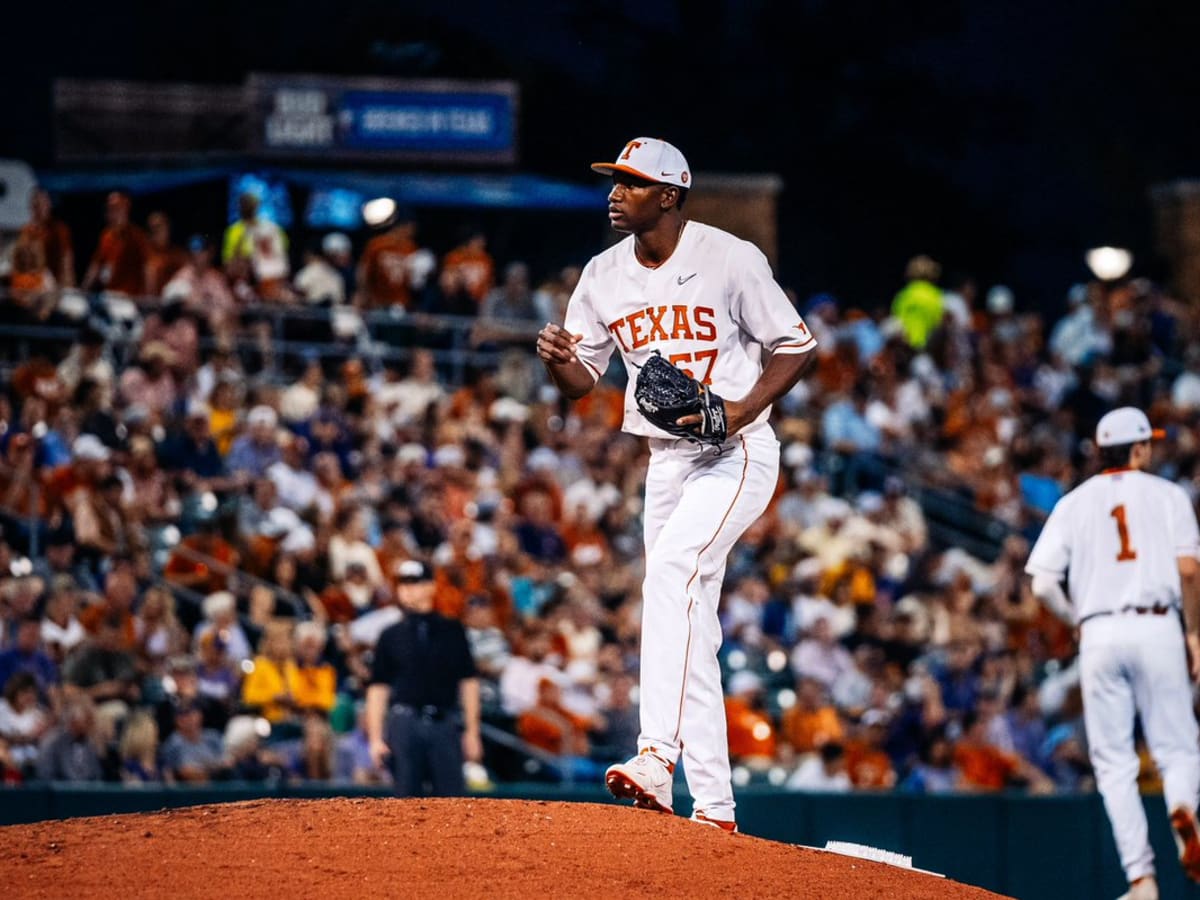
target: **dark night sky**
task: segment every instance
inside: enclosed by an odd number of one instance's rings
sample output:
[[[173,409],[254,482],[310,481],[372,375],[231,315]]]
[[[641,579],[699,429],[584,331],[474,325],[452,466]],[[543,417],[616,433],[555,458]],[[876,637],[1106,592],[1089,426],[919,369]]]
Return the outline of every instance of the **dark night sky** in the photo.
[[[43,4],[5,13],[25,40],[5,42],[0,99],[21,127],[0,137],[0,153],[50,163],[49,84],[57,76],[240,82],[247,71],[305,71],[371,75],[514,78],[522,91],[521,169],[576,180],[587,179],[586,162],[611,156],[629,136],[653,133],[681,146],[695,171],[774,172],[783,176],[781,277],[804,293],[825,289],[862,304],[883,303],[894,289],[905,258],[927,251],[955,269],[1014,286],[1020,305],[1057,305],[1069,282],[1083,278],[1082,250],[1098,242],[1133,246],[1144,274],[1164,275],[1153,253],[1148,187],[1162,180],[1200,175],[1200,67],[1195,66],[1193,41],[1200,32],[1200,4],[1096,0],[1090,3],[976,0],[857,2],[853,0],[609,0],[603,3],[486,3],[464,0],[329,3],[314,9],[294,3],[161,0],[78,10]]]

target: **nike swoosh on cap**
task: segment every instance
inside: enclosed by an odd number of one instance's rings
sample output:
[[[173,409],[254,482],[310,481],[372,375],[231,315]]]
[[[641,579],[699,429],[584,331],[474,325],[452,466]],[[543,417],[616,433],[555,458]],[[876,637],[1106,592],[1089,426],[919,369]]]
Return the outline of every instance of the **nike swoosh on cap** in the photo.
[[[660,173],[662,177],[672,177],[677,173],[669,172],[662,172]]]

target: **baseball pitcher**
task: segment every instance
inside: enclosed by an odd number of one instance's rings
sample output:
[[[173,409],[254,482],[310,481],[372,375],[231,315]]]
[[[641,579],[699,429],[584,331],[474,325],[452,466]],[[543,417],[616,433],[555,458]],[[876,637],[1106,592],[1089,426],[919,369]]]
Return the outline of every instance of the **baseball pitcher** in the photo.
[[[1063,497],[1054,508],[1032,550],[1026,567],[1035,594],[1059,617],[1079,627],[1079,660],[1089,754],[1129,884],[1128,900],[1157,900],[1158,892],[1146,818],[1136,783],[1139,768],[1134,739],[1134,716],[1139,714],[1147,744],[1163,779],[1165,797],[1184,870],[1191,879],[1200,881],[1200,843],[1195,812],[1200,795],[1200,738],[1192,704],[1192,679],[1200,677],[1200,533],[1190,499],[1181,487],[1145,471],[1151,460],[1151,439],[1158,436],[1141,410],[1126,406],[1106,414],[1097,425],[1096,441],[1106,468]],[[1070,600],[1060,585],[1066,575]]]
[[[606,369],[614,348],[620,352],[629,375],[623,430],[649,439],[651,455],[647,474],[644,519],[646,571],[643,589],[639,755],[606,771],[607,788],[643,808],[672,812],[672,771],[681,756],[697,821],[736,831],[718,650],[721,640],[717,610],[727,555],[746,528],[764,512],[777,484],[780,447],[768,422],[771,404],[795,384],[810,364],[816,341],[775,280],[764,256],[755,246],[716,228],[685,220],[683,208],[693,175],[681,151],[660,139],[638,138],[627,143],[614,163],[595,163],[592,168],[613,177],[608,209],[611,227],[630,236],[589,261],[570,300],[563,327],[548,323],[539,334],[537,350],[558,388],[572,400],[587,394]]]

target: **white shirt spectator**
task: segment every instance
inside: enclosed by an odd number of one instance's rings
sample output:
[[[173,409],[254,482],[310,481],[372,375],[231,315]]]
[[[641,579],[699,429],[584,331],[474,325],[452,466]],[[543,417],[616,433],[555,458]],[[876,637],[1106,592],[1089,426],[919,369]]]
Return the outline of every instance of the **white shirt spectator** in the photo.
[[[847,792],[851,789],[851,782],[847,773],[843,770],[830,774],[820,756],[816,754],[808,754],[802,760],[800,764],[787,781],[786,787],[791,790],[799,791],[836,793]]]
[[[513,656],[502,673],[499,682],[501,705],[506,713],[514,716],[519,715],[536,705],[538,698],[538,686],[544,677],[561,684],[563,680],[561,672],[548,662],[537,662],[521,656]]]
[[[281,460],[271,465],[267,471],[267,476],[275,484],[279,503],[299,513],[308,509],[316,500],[319,489],[315,476],[307,470],[293,468]]]
[[[345,284],[343,276],[322,257],[314,257],[295,275],[294,286],[303,299],[313,305],[328,302],[334,305],[342,305],[345,301]]]
[[[61,647],[64,654],[69,652],[86,638],[87,634],[82,625],[75,617],[71,617],[64,628],[49,619],[43,619],[41,625],[41,638],[44,645],[57,644]]]

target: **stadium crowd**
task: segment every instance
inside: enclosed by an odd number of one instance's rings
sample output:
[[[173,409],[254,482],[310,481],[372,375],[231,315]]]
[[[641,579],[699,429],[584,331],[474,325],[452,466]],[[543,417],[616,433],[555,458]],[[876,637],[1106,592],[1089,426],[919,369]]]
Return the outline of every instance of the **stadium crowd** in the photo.
[[[531,348],[539,324],[560,319],[579,269],[567,268],[535,284],[522,261],[496,265],[480,232],[441,254],[421,245],[412,216],[388,215],[363,242],[335,232],[298,251],[246,196],[239,219],[218,236],[195,235],[178,246],[162,211],[136,225],[129,196],[108,197],[105,228],[87,263],[44,192],[37,192],[5,277],[0,323],[72,336],[6,346],[0,416],[0,773],[7,784],[37,779],[181,783],[290,779],[369,784],[388,780],[370,761],[361,714],[373,643],[401,614],[394,591],[399,564],[418,557],[434,568],[438,611],[463,622],[483,682],[485,721],[537,748],[538,768],[493,740],[484,759],[490,779],[599,777],[597,763],[624,758],[636,742],[643,442],[620,432],[624,374],[615,370],[582,402],[566,404],[547,383]],[[1140,279],[1072,285],[1060,319],[1020,309],[1009,289],[945,277],[934,259],[911,260],[892,297],[860,305],[826,294],[795,300],[820,343],[818,369],[775,408],[774,423],[785,449],[777,499],[730,556],[721,613],[730,744],[738,783],[761,780],[796,790],[1090,791],[1072,632],[1039,607],[1020,574],[1032,539],[1055,499],[1098,467],[1090,435],[1106,409],[1133,402],[1170,430],[1158,470],[1200,494],[1200,318],[1158,285]],[[936,541],[916,487],[957,498],[964,512],[999,526],[991,553]],[[380,356],[361,351],[381,316],[398,351]],[[285,351],[273,342],[280,314],[290,328]],[[457,367],[452,347],[476,354]]]

